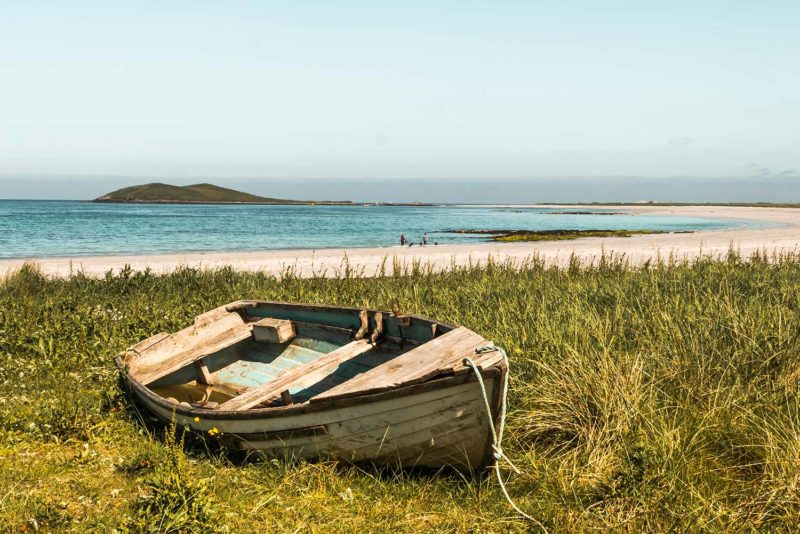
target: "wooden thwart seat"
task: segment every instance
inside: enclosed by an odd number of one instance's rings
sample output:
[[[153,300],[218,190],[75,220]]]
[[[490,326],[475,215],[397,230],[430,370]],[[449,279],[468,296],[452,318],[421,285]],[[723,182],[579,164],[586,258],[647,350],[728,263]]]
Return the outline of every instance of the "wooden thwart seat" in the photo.
[[[147,385],[165,376],[209,355],[224,349],[239,342],[252,337],[252,327],[248,325],[238,325],[233,328],[222,332],[213,338],[199,340],[189,343],[183,340],[178,340],[174,347],[170,347],[174,351],[167,357],[150,362],[143,358],[133,362],[130,367],[130,374],[143,384]]]
[[[464,357],[472,357],[480,367],[486,367],[485,362],[475,354],[475,349],[487,345],[487,341],[479,335],[463,327],[459,327],[427,342],[403,354],[314,397],[309,401],[314,402],[378,392],[404,385],[416,384],[440,375],[458,373],[466,370],[463,364]],[[494,356],[486,359],[496,361]]]
[[[349,343],[335,350],[316,360],[295,368],[281,375],[277,378],[258,387],[247,391],[223,403],[217,408],[220,410],[245,410],[274,399],[278,397],[292,385],[299,381],[309,383],[321,380],[341,364],[373,349],[373,345],[364,339],[360,339]]]

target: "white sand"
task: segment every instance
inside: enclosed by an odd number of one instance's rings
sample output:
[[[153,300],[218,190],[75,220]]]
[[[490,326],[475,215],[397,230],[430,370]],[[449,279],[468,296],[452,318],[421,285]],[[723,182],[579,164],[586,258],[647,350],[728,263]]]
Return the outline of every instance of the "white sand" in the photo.
[[[384,261],[390,270],[394,260],[407,264],[417,260],[439,269],[455,264],[460,265],[485,261],[490,256],[499,262],[508,259],[521,260],[535,254],[549,262],[564,265],[572,254],[588,261],[596,260],[603,252],[623,255],[635,263],[673,255],[678,258],[693,259],[700,255],[724,255],[732,245],[745,256],[757,251],[776,252],[796,252],[800,243],[800,209],[786,208],[722,207],[689,206],[668,207],[643,205],[632,207],[609,207],[636,214],[660,214],[764,221],[782,224],[775,228],[704,231],[687,234],[638,235],[626,238],[583,238],[578,240],[528,243],[488,243],[432,246],[309,250],[277,250],[273,251],[186,253],[138,256],[107,256],[64,258],[32,258],[48,276],[65,276],[80,270],[89,275],[101,275],[111,269],[117,270],[127,264],[137,271],[150,267],[155,272],[164,272],[183,266],[211,269],[226,266],[244,270],[257,270],[279,274],[292,267],[298,275],[307,276],[317,273],[336,273],[341,269],[346,257],[351,267],[366,275],[374,275]],[[0,260],[0,274],[19,268],[27,260]]]

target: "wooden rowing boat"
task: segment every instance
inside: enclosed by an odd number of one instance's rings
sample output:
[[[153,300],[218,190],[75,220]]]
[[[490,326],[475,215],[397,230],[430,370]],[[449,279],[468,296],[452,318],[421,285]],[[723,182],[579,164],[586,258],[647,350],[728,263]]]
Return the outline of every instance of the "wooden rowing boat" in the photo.
[[[492,424],[502,409],[502,384],[508,369],[503,354],[482,337],[466,328],[419,317],[351,308],[254,301],[238,301],[199,315],[191,326],[173,334],[160,333],[138,343],[116,358],[117,365],[125,374],[133,395],[160,419],[214,435],[236,449],[261,451],[269,456],[335,460],[401,466],[481,468],[492,460]],[[477,371],[485,384],[485,397],[478,382]],[[475,369],[466,364],[465,357],[474,361]]]

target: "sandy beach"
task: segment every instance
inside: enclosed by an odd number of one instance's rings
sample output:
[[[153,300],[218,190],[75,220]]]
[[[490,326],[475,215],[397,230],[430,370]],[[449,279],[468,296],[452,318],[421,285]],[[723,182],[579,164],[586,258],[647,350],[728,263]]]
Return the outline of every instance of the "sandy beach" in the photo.
[[[409,264],[418,261],[438,269],[485,261],[490,257],[499,261],[524,259],[536,255],[554,264],[564,265],[573,254],[585,261],[594,261],[603,253],[623,256],[637,264],[650,260],[672,256],[682,259],[692,259],[702,255],[723,256],[732,246],[745,256],[757,251],[775,252],[796,252],[800,243],[800,209],[786,208],[683,206],[642,206],[609,207],[636,214],[675,215],[762,221],[780,225],[758,229],[737,229],[688,233],[641,235],[624,238],[586,238],[570,241],[523,243],[485,243],[403,248],[398,247],[309,250],[270,250],[254,252],[214,252],[129,256],[105,256],[62,258],[39,258],[0,260],[0,274],[20,268],[27,261],[37,262],[48,276],[65,276],[80,271],[88,275],[99,276],[110,270],[117,270],[127,265],[137,271],[149,268],[155,272],[167,272],[181,266],[210,269],[228,266],[241,270],[262,271],[279,274],[291,268],[300,276],[338,273],[347,262],[350,268],[365,276],[374,275],[384,263],[389,269],[394,262]]]

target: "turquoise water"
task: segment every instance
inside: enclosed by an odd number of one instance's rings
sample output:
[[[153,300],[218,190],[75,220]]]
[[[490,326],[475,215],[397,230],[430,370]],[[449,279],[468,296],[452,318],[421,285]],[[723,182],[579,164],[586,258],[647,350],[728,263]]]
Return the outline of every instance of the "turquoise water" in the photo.
[[[679,231],[755,226],[759,223],[732,220],[642,215],[601,215],[606,210],[595,210],[589,215],[558,214],[576,209],[524,208],[477,206],[396,207],[384,206],[153,205],[97,204],[74,201],[22,201],[0,200],[0,258],[13,258],[163,253],[189,251],[249,251],[273,249],[313,249],[347,247],[388,247],[397,245],[401,233],[411,241],[419,242],[423,233],[428,232],[430,241],[444,244],[487,241],[486,236],[446,233],[452,229],[645,229]]]

